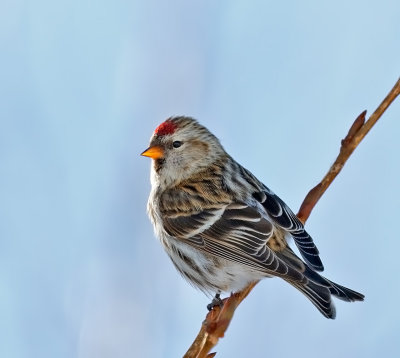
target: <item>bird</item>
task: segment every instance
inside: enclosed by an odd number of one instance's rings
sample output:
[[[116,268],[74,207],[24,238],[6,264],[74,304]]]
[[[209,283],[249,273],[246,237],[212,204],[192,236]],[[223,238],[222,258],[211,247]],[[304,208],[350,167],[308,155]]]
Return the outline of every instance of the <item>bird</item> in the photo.
[[[336,311],[332,296],[345,301],[364,301],[364,295],[331,281],[320,274],[324,269],[318,249],[302,223],[288,206],[271,190],[227,153],[216,136],[194,118],[186,116],[175,116],[167,119],[156,128],[150,140],[150,145],[141,155],[152,159],[150,179],[151,189],[147,206],[147,211],[156,235],[179,273],[192,285],[213,298],[208,309],[222,304],[221,294],[240,291],[249,284],[270,277],[279,277],[303,293],[326,318],[335,319]],[[288,245],[293,241],[301,257]]]

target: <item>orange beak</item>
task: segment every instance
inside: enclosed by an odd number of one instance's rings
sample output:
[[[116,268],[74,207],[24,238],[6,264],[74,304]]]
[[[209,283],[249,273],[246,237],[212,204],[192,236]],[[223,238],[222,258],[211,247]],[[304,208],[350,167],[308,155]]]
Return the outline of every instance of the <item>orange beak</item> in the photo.
[[[140,154],[143,156],[149,157],[153,159],[158,159],[163,157],[164,156],[164,152],[162,148],[159,146],[154,146],[150,147]]]

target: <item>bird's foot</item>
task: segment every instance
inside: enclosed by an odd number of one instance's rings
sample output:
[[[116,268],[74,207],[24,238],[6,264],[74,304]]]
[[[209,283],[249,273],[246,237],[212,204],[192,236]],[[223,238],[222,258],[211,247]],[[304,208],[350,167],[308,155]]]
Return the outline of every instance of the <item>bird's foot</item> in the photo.
[[[214,307],[218,306],[222,308],[223,304],[223,302],[221,298],[219,293],[218,292],[212,300],[211,303],[207,305],[207,308],[210,312]]]

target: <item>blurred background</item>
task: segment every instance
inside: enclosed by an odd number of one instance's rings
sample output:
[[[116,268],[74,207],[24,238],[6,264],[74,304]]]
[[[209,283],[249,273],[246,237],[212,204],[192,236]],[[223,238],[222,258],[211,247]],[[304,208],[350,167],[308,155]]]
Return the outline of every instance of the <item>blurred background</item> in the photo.
[[[320,2],[316,0],[297,2],[257,1],[99,1],[1,0],[0,11],[0,356],[6,358],[40,357],[44,358],[181,357],[193,340],[206,313],[208,298],[181,279],[158,242],[146,214],[150,160],[141,156],[155,127],[170,115],[192,115],[214,132],[230,154],[297,210],[308,190],[322,178],[338,153],[340,143],[356,116],[366,108],[370,115],[400,75],[400,5],[397,0]],[[337,320],[326,320],[304,296],[281,280],[271,278],[260,283],[238,310],[225,338],[217,345],[218,357],[400,357],[400,298],[398,258],[400,243],[398,224],[399,206],[400,100],[396,101],[367,136],[310,216],[307,227],[321,251],[326,277],[366,294],[365,303],[337,303]]]

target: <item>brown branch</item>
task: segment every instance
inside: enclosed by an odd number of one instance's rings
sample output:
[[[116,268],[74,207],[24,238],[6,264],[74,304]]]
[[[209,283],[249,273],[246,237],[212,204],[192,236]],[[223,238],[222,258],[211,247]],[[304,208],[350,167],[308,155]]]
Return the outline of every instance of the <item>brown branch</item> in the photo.
[[[192,345],[184,356],[184,358],[195,358],[206,357],[211,358],[216,354],[214,353],[207,354],[218,342],[219,338],[222,338],[229,325],[230,322],[233,317],[234,312],[238,306],[250,292],[257,283],[255,282],[249,285],[242,291],[232,294],[230,297],[223,300],[223,307],[216,306],[207,314],[206,318],[203,322],[199,333]]]
[[[342,141],[339,155],[325,176],[319,184],[310,190],[303,202],[297,215],[302,222],[305,223],[314,207],[323,194],[341,170],[349,157],[361,141],[385,111],[400,93],[400,78],[386,97],[370,117],[366,123],[365,121],[366,111],[362,112],[356,119],[350,129],[347,135]],[[216,353],[209,353],[212,348],[217,344],[219,339],[223,337],[227,329],[236,309],[258,282],[254,282],[248,286],[242,291],[233,294],[228,298],[224,299],[224,304],[222,308],[216,307],[211,310],[207,315],[196,338],[189,349],[184,356],[184,358],[209,358],[214,357]]]
[[[334,163],[320,183],[310,190],[303,202],[297,215],[303,223],[307,220],[317,202],[339,173],[350,156],[361,141],[390,105],[400,93],[400,78],[386,97],[371,116],[366,123],[365,120],[366,111],[364,111],[356,118],[347,135],[342,141],[341,145],[340,152]]]

